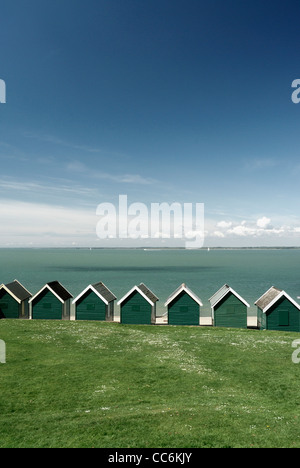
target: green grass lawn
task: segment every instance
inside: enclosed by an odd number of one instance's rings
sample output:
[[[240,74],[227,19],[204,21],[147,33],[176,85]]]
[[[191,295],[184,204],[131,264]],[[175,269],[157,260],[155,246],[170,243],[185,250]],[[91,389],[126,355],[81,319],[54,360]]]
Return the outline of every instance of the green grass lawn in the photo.
[[[292,342],[300,336],[294,333],[188,327],[148,326],[125,326],[117,324],[89,322],[66,322],[2,320],[0,324],[0,338],[7,343],[7,364],[0,364],[0,447],[82,447],[133,448],[258,447],[300,447],[300,365],[292,363]]]

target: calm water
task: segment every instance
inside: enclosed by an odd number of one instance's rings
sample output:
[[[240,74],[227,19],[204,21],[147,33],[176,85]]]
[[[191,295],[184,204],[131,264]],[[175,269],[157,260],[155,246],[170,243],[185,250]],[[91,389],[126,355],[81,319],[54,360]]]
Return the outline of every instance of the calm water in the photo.
[[[204,305],[202,316],[211,314],[208,299],[226,282],[251,304],[250,316],[256,313],[254,303],[267,289],[273,285],[283,289],[295,299],[300,295],[300,250],[224,250],[198,251],[172,250],[161,251],[155,250],[121,250],[23,249],[0,249],[0,283],[8,283],[17,278],[33,295],[47,282],[58,280],[76,297],[88,284],[103,281],[119,299],[135,285],[144,282],[159,298],[158,313],[165,313],[164,304],[168,296],[184,281],[201,299]]]

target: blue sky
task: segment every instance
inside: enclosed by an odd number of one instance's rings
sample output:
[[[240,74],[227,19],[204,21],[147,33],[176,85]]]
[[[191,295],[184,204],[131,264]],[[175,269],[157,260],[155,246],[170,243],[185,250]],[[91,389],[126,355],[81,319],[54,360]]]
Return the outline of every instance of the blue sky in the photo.
[[[299,140],[300,106],[291,101],[293,79],[300,79],[300,62],[299,1],[233,0],[2,0],[0,24],[0,78],[6,82],[6,104],[0,104],[0,211],[1,217],[0,246],[88,246],[118,245],[117,241],[104,242],[96,237],[96,209],[99,203],[118,203],[119,194],[127,194],[129,203],[205,203],[205,246],[300,245],[299,181],[300,175]],[[154,244],[152,239],[142,239],[145,245]]]

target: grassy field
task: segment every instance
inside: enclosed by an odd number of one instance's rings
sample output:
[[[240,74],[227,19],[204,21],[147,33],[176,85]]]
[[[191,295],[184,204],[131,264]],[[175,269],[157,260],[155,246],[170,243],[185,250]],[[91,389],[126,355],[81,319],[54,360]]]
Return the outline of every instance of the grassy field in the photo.
[[[300,365],[292,363],[292,341],[300,337],[297,333],[265,332],[245,330],[181,327],[122,326],[118,324],[83,322],[10,321],[1,320],[0,325],[0,338],[7,343],[7,364],[0,364],[0,447],[59,447],[156,448],[235,447],[300,447]]]

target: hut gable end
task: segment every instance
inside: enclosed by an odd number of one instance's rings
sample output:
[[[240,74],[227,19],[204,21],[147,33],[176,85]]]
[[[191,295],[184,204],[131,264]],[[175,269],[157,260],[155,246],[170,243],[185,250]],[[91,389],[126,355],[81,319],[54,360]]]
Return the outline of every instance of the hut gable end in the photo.
[[[168,308],[168,323],[171,325],[181,325],[198,326],[200,323],[200,307],[203,305],[201,299],[194,293],[183,283],[180,287],[175,290],[167,300],[164,306]]]
[[[273,286],[262,296],[255,303],[258,308],[258,325],[259,329],[290,331],[300,331],[300,305],[296,302],[284,291]]]
[[[216,292],[209,300],[211,304],[213,325],[223,327],[247,328],[247,310],[250,306],[240,295],[229,286],[226,284]]]
[[[112,292],[101,282],[88,286],[72,301],[75,306],[75,320],[111,321],[114,321],[114,302],[116,298]]]
[[[221,288],[209,299],[212,308],[215,308],[218,303],[225,297],[231,293],[232,294],[249,309],[250,305],[232,288],[226,284]]]
[[[95,284],[87,286],[73,301],[72,303],[75,304],[84,296],[90,291],[94,292],[97,296],[99,298],[107,305],[116,299],[115,295],[101,282]]]
[[[31,296],[30,292],[16,280],[14,282],[4,285],[3,283],[0,287],[0,318],[29,318],[29,300]]]
[[[265,313],[283,297],[284,297],[290,302],[300,311],[300,305],[295,301],[283,290],[276,288],[273,285],[268,291],[255,302],[255,305]]]
[[[57,281],[52,282],[48,283],[36,294],[29,301],[30,304],[32,304],[32,310],[31,314],[33,319],[55,319],[70,320],[70,302],[72,295]]]
[[[37,293],[31,298],[29,302],[31,303],[42,294],[44,290],[48,289],[62,304],[66,302],[72,298],[73,297],[58,281],[55,281],[48,283]]]
[[[11,283],[2,286],[20,303],[25,300],[29,299],[32,295],[31,294],[19,281],[16,280]]]
[[[151,290],[142,283],[138,286],[134,286],[118,303],[120,307],[120,319],[121,323],[134,324],[155,324],[156,320],[156,302],[159,300]]]
[[[165,304],[165,308],[166,307],[170,304],[183,292],[184,292],[190,296],[199,306],[203,306],[203,304],[201,300],[191,289],[187,287],[185,283],[184,283],[180,286],[170,295]]]

